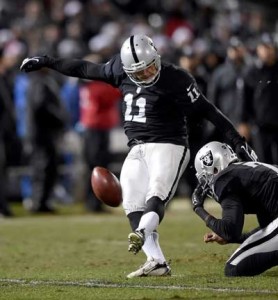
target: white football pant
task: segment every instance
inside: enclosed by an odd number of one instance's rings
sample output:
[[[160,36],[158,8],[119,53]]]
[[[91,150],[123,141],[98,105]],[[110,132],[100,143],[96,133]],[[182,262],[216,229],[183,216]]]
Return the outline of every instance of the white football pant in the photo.
[[[253,234],[247,239],[244,242],[232,255],[227,262],[226,267],[226,272],[228,276],[251,276],[259,274],[268,269],[278,264],[278,218],[273,221],[266,227],[260,230]]]
[[[186,147],[167,143],[143,143],[135,146],[131,149],[126,158],[122,167],[120,179],[123,195],[123,205],[126,215],[132,212],[140,211],[144,211],[147,200],[154,196],[158,197],[165,202],[165,205],[171,200],[176,190],[180,178],[189,162],[190,152]]]

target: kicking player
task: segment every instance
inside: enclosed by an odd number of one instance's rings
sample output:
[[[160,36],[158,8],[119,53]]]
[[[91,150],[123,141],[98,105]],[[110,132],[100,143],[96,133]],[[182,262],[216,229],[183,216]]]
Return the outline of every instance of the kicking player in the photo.
[[[123,193],[123,207],[128,218],[133,232],[129,234],[129,250],[135,254],[142,249],[147,257],[146,263],[134,272],[128,274],[128,278],[143,276],[156,276],[169,275],[171,270],[159,245],[157,228],[164,216],[165,207],[175,193],[179,180],[187,165],[190,157],[186,124],[186,116],[195,110],[204,118],[212,122],[226,137],[234,147],[238,154],[245,160],[252,160],[254,153],[235,129],[232,123],[213,105],[208,101],[200,91],[194,78],[184,69],[162,61],[151,39],[144,35],[135,35],[126,39],[121,48],[120,53],[115,55],[105,64],[96,64],[88,61],[75,59],[63,59],[44,56],[37,56],[24,59],[21,66],[21,70],[28,72],[37,70],[43,67],[50,68],[68,76],[104,81],[120,89],[123,95],[122,108],[124,119],[124,129],[128,139],[129,152],[124,162],[120,177]]]
[[[199,150],[195,158],[196,175],[198,179],[199,183],[192,196],[192,202],[194,211],[203,219],[212,232],[205,234],[204,239],[205,243],[216,242],[221,245],[229,243],[241,243],[240,247],[233,253],[226,263],[225,270],[225,276],[252,276],[257,275],[278,264],[278,167],[260,162],[239,162],[239,159],[229,145],[218,142],[210,142]],[[221,205],[222,211],[222,218],[218,219],[208,213],[203,206],[204,200],[209,191],[213,198]],[[244,214],[256,214],[259,226],[250,232],[243,234]]]

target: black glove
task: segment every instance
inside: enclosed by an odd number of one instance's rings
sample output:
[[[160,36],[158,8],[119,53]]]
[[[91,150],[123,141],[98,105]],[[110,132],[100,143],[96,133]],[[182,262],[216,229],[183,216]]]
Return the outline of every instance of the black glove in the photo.
[[[242,141],[242,142],[237,143],[235,147],[235,151],[239,159],[240,159],[243,161],[258,161],[258,158],[254,150],[249,146],[245,140],[244,138]]]
[[[29,72],[36,71],[42,68],[47,66],[50,60],[48,56],[34,56],[36,57],[25,58],[22,63],[20,67],[21,72],[22,71]]]
[[[203,184],[199,183],[195,189],[192,195],[192,203],[194,212],[198,207],[203,207],[204,203],[204,201],[206,198],[208,190],[208,186],[207,186]]]

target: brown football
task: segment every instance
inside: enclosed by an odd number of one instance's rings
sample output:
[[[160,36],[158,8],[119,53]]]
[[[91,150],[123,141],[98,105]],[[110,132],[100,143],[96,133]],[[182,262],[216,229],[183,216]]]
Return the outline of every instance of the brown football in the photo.
[[[109,206],[113,207],[117,207],[121,204],[122,200],[122,191],[120,183],[117,177],[109,170],[103,167],[98,166],[93,169],[91,176],[91,180],[92,188],[97,198],[104,203]]]

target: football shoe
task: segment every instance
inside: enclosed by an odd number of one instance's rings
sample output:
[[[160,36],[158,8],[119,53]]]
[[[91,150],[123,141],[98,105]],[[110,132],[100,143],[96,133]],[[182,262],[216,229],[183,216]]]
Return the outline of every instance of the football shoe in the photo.
[[[147,260],[145,264],[144,265],[139,267],[139,269],[127,275],[127,278],[143,277],[150,276],[170,276],[171,274],[171,269],[168,263],[167,262],[161,263],[160,263],[153,258],[151,260]]]
[[[144,237],[144,231],[142,230],[137,230],[137,231],[130,233],[128,236],[129,245],[128,250],[130,252],[134,252],[132,253],[137,254],[141,249],[144,243],[145,238]]]

